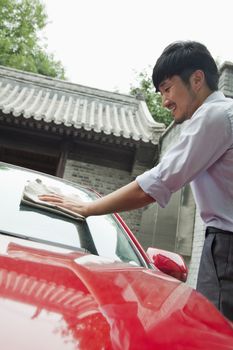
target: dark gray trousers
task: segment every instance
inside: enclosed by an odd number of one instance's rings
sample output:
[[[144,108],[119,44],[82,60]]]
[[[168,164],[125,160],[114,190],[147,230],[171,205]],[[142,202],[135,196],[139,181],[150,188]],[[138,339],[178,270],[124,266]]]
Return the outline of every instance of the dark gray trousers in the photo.
[[[209,299],[220,311],[224,316],[233,321],[233,232],[224,231],[209,226],[206,230],[206,236],[203,248],[199,270],[197,284],[197,290]]]

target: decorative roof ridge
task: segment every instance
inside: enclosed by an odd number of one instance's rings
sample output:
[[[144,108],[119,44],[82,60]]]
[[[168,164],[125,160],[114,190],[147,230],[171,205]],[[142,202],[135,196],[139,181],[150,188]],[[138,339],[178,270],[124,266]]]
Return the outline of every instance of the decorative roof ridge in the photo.
[[[153,129],[165,129],[165,124],[163,123],[157,122],[152,116],[145,101],[140,100],[140,108],[141,108],[146,120],[149,127]]]
[[[98,98],[102,98],[106,100],[109,100],[121,102],[128,104],[133,104],[138,105],[138,101],[139,102],[135,96],[128,95],[123,93],[113,92],[101,89],[91,87],[64,80],[50,77],[35,73],[29,72],[24,71],[9,67],[1,66],[0,64],[0,77],[7,79],[11,79],[18,82],[35,84],[35,85],[53,90],[59,90],[60,92],[84,94],[86,96],[95,96]]]

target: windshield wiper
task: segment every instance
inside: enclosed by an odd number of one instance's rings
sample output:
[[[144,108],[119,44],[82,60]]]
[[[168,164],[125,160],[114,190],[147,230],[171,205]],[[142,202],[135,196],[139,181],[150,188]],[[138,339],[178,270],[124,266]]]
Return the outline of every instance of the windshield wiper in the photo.
[[[63,248],[75,251],[86,253],[90,253],[87,249],[79,247],[72,246],[64,244],[57,242],[53,242],[45,240],[38,238],[27,236],[23,234],[9,232],[7,231],[1,230],[0,233],[1,234],[3,235],[21,239],[34,242],[48,245],[53,246],[60,247],[58,248]]]

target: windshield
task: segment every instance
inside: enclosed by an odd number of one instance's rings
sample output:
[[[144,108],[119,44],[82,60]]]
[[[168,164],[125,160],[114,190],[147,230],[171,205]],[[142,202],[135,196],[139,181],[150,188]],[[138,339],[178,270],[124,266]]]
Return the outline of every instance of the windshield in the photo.
[[[88,251],[93,254],[99,255],[141,266],[144,264],[141,257],[136,248],[119,223],[113,215],[97,216],[92,216],[83,221],[72,219],[38,208],[33,208],[27,205],[22,204],[21,200],[24,188],[28,181],[32,181],[39,179],[48,186],[57,187],[62,193],[67,194],[77,195],[82,199],[86,201],[92,201],[96,196],[93,192],[86,190],[77,186],[56,178],[31,171],[23,170],[16,167],[11,167],[4,164],[0,164],[0,192],[2,204],[1,212],[0,231],[6,234],[10,234],[28,239],[68,248],[71,249],[83,249]]]

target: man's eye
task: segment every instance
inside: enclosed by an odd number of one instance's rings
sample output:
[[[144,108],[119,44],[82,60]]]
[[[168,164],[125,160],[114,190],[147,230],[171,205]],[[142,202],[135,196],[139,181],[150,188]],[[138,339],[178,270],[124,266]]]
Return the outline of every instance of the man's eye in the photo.
[[[169,92],[170,88],[171,87],[166,87],[164,90],[164,92]]]

